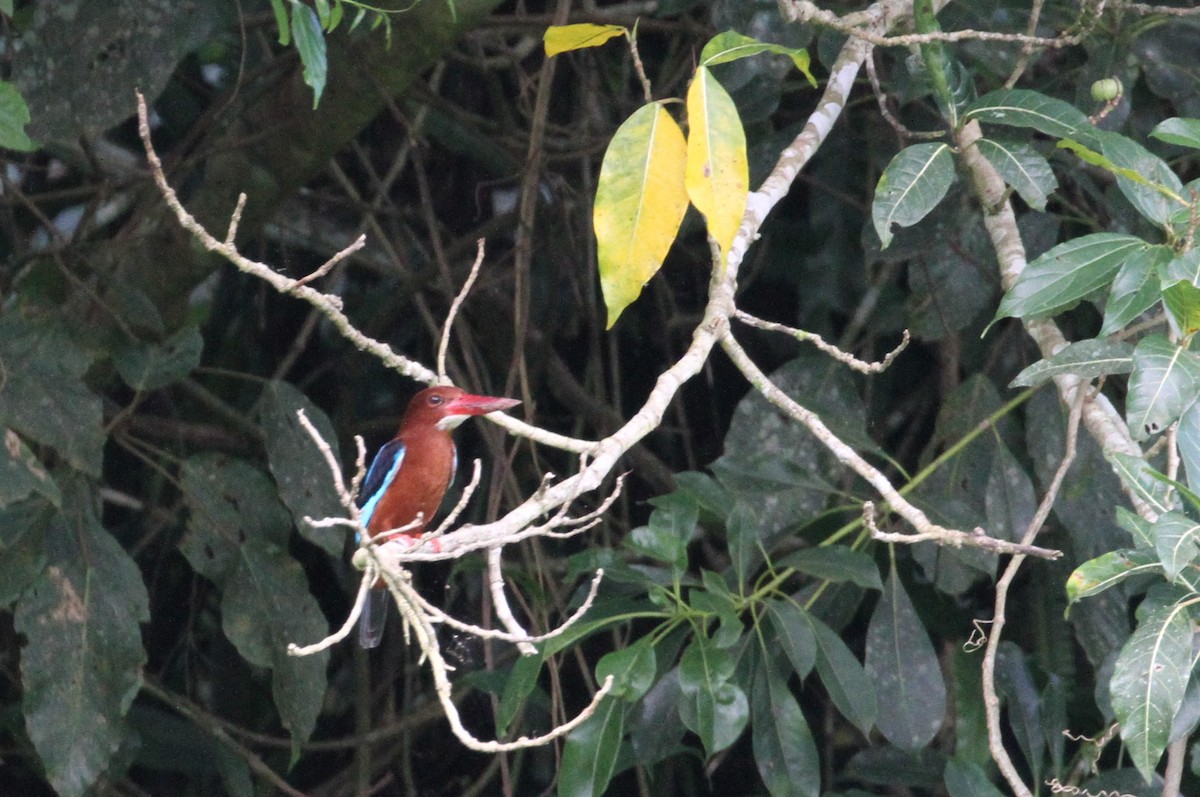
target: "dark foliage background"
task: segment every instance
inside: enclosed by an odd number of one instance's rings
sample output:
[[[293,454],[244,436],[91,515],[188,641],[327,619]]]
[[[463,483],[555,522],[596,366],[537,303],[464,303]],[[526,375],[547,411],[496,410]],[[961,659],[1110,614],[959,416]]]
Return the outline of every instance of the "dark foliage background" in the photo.
[[[155,142],[184,204],[214,231],[223,231],[239,191],[249,196],[237,241],[243,252],[298,278],[364,232],[369,245],[324,281],[360,330],[431,366],[442,322],[483,237],[488,257],[456,324],[447,367],[455,384],[524,401],[515,412],[545,428],[593,440],[615,430],[687,344],[706,300],[710,255],[701,219],[690,214],[661,274],[606,333],[590,221],[600,159],[614,130],[642,101],[626,48],[610,46],[545,60],[540,35],[553,20],[633,24],[656,97],[683,96],[703,42],[729,28],[810,51],[822,82],[844,35],[782,21],[777,3],[758,0],[562,3],[424,0],[390,18],[390,30],[343,27],[327,35],[329,80],[316,110],[295,47],[281,45],[269,3],[143,3],[20,2],[4,19],[6,75],[29,102],[34,152],[5,154],[0,205],[0,415],[10,459],[0,461],[0,787],[2,795],[519,794],[561,793],[562,744],[504,756],[469,753],[449,734],[416,655],[396,626],[372,655],[346,643],[313,660],[287,660],[282,644],[318,640],[348,612],[356,580],[342,534],[299,524],[302,491],[320,509],[322,464],[288,425],[295,407],[320,409],[349,469],[356,434],[372,449],[389,438],[415,385],[354,348],[315,311],[205,254],[179,228],[149,180],[132,121],[135,86],[153,99]],[[518,545],[505,553],[515,599],[531,627],[547,629],[568,612],[591,566],[608,566],[602,611],[615,619],[557,652],[536,678],[515,669],[515,651],[447,633],[462,712],[471,731],[490,738],[501,711],[510,736],[544,731],[588,702],[599,658],[644,639],[655,648],[654,691],[629,708],[610,794],[767,794],[763,761],[808,770],[826,794],[995,794],[970,639],[991,612],[994,555],[870,544],[856,524],[869,489],[756,395],[721,354],[681,391],[665,423],[627,457],[628,487],[603,524],[579,539]],[[755,315],[815,332],[866,359],[880,359],[909,328],[915,343],[881,376],[860,377],[784,337],[746,328],[737,333],[761,367],[902,483],[919,474],[910,497],[939,521],[963,529],[1026,517],[1061,455],[1065,412],[1050,391],[1019,393],[1006,385],[1038,355],[1017,323],[989,323],[1002,291],[976,203],[960,182],[931,216],[882,251],[869,219],[876,180],[905,141],[881,114],[865,81],[827,142],[772,217],[743,265],[738,304]],[[1084,770],[1090,747],[1060,733],[1098,734],[1112,715],[1096,685],[1131,629],[1130,590],[1116,590],[1065,611],[1063,584],[1074,565],[1120,545],[1113,514],[1121,489],[1095,446],[1086,438],[1042,543],[1068,552],[1063,562],[1030,564],[1017,585],[999,675],[1010,745],[1032,783]],[[1116,76],[1126,93],[1101,126],[1141,137],[1166,116],[1200,116],[1200,20],[1138,13],[1113,2],[1078,46],[1034,52],[1019,82],[1093,113],[1092,81]],[[789,691],[813,740],[814,760],[749,730],[715,752],[675,712],[679,657],[691,639],[717,635],[728,623],[741,642],[721,648],[751,704],[773,706]],[[856,686],[879,676],[862,663],[876,607],[911,598],[944,705],[932,732],[906,749],[852,705]],[[753,188],[810,115],[819,93],[777,59],[756,58],[717,69],[746,125]],[[1106,175],[1040,141],[1061,186],[1043,211],[1016,201],[1030,257],[1079,232],[1138,226]],[[480,421],[459,432],[460,461],[482,457],[486,476],[465,520],[492,519],[531,493],[545,472],[571,473],[576,457],[510,437]],[[890,111],[911,130],[939,130],[939,114],[905,47],[874,53]],[[792,594],[843,643],[795,678],[767,600]],[[491,617],[478,558],[418,569],[420,590],[466,620]],[[1020,45],[966,41],[950,48],[975,95],[998,87],[1021,54]],[[940,13],[942,29],[1025,30],[1028,2],[965,0]],[[670,599],[671,568],[634,529],[683,528],[683,590]],[[1111,743],[1090,786],[1148,795]],[[1078,4],[1049,1],[1038,28],[1050,36],[1074,24]],[[1061,320],[1079,338],[1095,334],[1100,315],[1085,304]],[[735,544],[752,537],[770,556],[742,574]],[[836,541],[849,558],[816,566],[796,555]],[[1185,182],[1198,176],[1194,154],[1163,151]],[[1002,510],[988,493],[1003,476],[1017,484]],[[719,586],[757,599],[726,612]]]

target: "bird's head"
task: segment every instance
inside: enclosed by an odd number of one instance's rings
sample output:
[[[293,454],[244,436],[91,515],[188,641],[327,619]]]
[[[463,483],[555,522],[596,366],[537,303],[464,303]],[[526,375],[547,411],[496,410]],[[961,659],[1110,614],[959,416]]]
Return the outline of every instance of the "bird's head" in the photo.
[[[449,430],[456,427],[469,417],[507,409],[519,405],[520,401],[513,399],[469,394],[457,387],[432,387],[421,391],[412,398],[403,416],[401,428],[414,428],[431,426],[441,430]]]

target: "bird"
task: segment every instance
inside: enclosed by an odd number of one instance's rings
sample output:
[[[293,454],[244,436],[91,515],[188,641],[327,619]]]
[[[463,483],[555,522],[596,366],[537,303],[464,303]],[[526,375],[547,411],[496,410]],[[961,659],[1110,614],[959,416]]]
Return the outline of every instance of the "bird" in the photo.
[[[414,541],[421,536],[432,519],[453,479],[457,464],[456,449],[450,432],[469,417],[509,409],[521,403],[514,399],[470,394],[457,387],[438,386],[421,390],[409,401],[395,437],[380,448],[373,460],[356,501],[362,527],[373,541],[380,543],[406,538]],[[359,621],[359,643],[368,650],[380,645],[390,597],[381,578],[370,589]]]

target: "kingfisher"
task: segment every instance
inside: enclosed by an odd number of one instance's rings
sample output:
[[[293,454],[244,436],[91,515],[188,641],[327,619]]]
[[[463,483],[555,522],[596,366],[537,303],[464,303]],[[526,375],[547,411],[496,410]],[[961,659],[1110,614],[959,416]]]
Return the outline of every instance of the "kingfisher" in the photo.
[[[415,542],[426,530],[453,479],[457,464],[456,449],[450,432],[469,417],[509,409],[519,404],[519,400],[470,394],[456,387],[441,386],[424,389],[412,398],[406,409],[395,437],[379,449],[368,471],[357,501],[362,525],[372,539],[380,543],[405,538]],[[375,648],[381,642],[390,596],[380,579],[369,592],[360,620],[359,641],[363,648]],[[411,525],[402,532],[393,531]]]

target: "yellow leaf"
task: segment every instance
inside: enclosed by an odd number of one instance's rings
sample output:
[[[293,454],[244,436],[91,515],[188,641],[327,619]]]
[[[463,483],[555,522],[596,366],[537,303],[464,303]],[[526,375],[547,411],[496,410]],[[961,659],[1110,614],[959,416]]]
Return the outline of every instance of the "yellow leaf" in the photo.
[[[593,212],[601,285],[608,313],[607,327],[611,328],[623,310],[637,298],[646,282],[657,273],[678,231],[688,204],[684,181],[686,146],[682,132],[678,125],[660,105],[653,103],[636,110],[617,130],[605,154],[600,172]]]
[[[569,51],[598,46],[617,36],[625,34],[627,29],[618,25],[574,24],[562,26],[550,26],[544,34],[544,44],[545,52],[548,57]]]
[[[719,246],[723,257],[727,255],[743,218],[747,202],[749,182],[744,130],[732,99],[706,67],[699,67],[688,92],[687,101],[689,132],[687,144],[686,188],[689,199],[705,217],[709,233]]]

